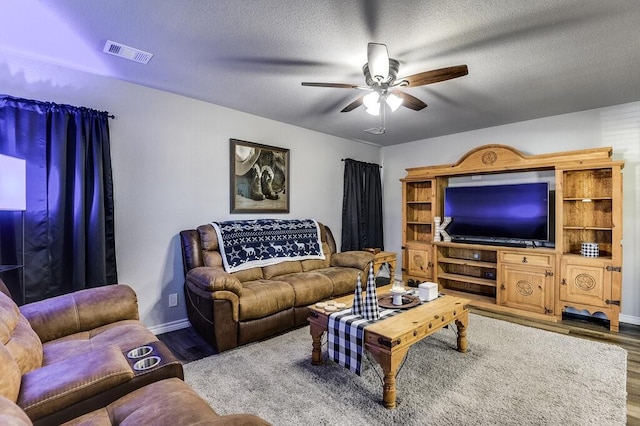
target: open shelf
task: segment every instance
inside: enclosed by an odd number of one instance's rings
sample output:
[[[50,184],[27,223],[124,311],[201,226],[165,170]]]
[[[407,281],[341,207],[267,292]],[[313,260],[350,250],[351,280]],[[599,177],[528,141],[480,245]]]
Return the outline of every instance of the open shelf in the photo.
[[[440,279],[444,279],[454,281],[464,282],[483,286],[492,287],[496,287],[496,281],[489,279],[478,278],[466,275],[445,273],[441,273],[437,275]]]
[[[406,202],[409,203],[423,202],[428,201],[432,201],[433,193],[434,186],[432,180],[424,180],[420,181],[407,182],[405,194],[406,194]]]
[[[437,256],[436,260],[437,268],[436,275],[438,281],[442,288],[457,291],[461,291],[485,297],[491,298],[495,304],[496,290],[497,250],[477,246],[452,243],[435,243]]]
[[[484,268],[495,268],[497,263],[493,262],[471,261],[467,259],[451,258],[443,257],[438,259],[440,263],[445,263],[461,265],[466,266],[474,266]]]
[[[430,243],[433,239],[434,196],[435,194],[435,181],[431,179],[404,182],[403,185],[403,239],[404,243],[416,243],[421,244]]]

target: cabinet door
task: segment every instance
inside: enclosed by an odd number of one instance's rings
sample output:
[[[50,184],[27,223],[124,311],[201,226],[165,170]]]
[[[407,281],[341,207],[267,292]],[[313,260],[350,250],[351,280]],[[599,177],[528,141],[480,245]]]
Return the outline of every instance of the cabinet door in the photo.
[[[553,314],[553,273],[550,269],[532,266],[525,266],[514,264],[504,264],[500,265],[499,305],[545,314]]]
[[[433,276],[433,269],[431,247],[423,247],[417,248],[408,246],[405,252],[406,256],[405,258],[406,266],[405,268],[408,275],[419,277],[423,279],[431,279]]]
[[[611,300],[611,272],[606,269],[609,264],[607,260],[592,259],[575,256],[564,256],[562,260],[560,288],[560,300],[567,302],[571,302],[579,304],[609,308]]]

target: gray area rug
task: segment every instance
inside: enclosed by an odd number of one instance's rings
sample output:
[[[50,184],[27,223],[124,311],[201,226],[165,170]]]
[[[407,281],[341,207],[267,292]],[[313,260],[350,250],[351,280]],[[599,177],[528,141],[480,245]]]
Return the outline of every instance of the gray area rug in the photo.
[[[471,314],[468,331],[469,351],[463,354],[456,351],[456,337],[452,328],[442,330],[413,346],[397,378],[398,409],[388,410],[381,405],[382,389],[379,366],[371,361],[360,377],[333,363],[318,366],[311,365],[311,339],[308,326],[262,342],[248,345],[185,365],[185,380],[220,414],[249,412],[260,416],[276,425],[609,425],[624,425],[626,421],[626,351],[616,346],[572,337]]]

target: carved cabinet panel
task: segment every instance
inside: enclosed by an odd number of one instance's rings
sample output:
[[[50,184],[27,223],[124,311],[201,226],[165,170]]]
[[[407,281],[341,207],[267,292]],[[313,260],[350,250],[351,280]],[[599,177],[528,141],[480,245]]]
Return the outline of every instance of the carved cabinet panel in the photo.
[[[610,261],[606,259],[583,259],[577,256],[570,257],[565,255],[562,260],[562,270],[560,284],[560,300],[566,302],[597,307],[609,308],[612,303],[611,297],[612,281],[612,272],[606,267],[610,266]]]
[[[498,282],[497,303],[502,306],[549,315],[554,314],[554,307],[555,257],[553,253],[545,252],[533,252],[529,250],[501,250],[498,254]]]
[[[432,279],[433,275],[432,250],[430,246],[426,247],[414,247],[408,246],[405,251],[406,256],[405,263],[405,268],[406,274],[416,279],[424,281],[427,280]]]
[[[501,263],[499,267],[499,280],[498,303],[503,306],[544,314],[554,314],[554,308],[553,291],[554,285],[554,269],[552,265],[546,266],[530,266],[519,264]]]

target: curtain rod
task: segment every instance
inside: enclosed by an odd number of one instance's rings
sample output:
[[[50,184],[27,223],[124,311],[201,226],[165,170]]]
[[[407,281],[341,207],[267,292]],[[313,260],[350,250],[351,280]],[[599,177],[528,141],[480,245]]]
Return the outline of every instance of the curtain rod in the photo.
[[[344,158],[340,160],[343,162],[349,160],[356,162],[362,163],[365,164],[370,164],[378,166],[379,168],[383,168],[383,166],[373,163],[368,163],[356,160],[355,160],[348,158],[346,159]]]
[[[0,99],[6,99],[23,102],[35,104],[39,105],[59,107],[66,108],[92,111],[101,113],[105,113],[108,118],[115,119],[115,115],[111,114],[107,111],[102,111],[96,110],[92,108],[86,107],[79,107],[71,105],[64,104],[60,104],[53,102],[42,101],[30,99],[16,97],[9,95],[4,94],[0,94]]]

